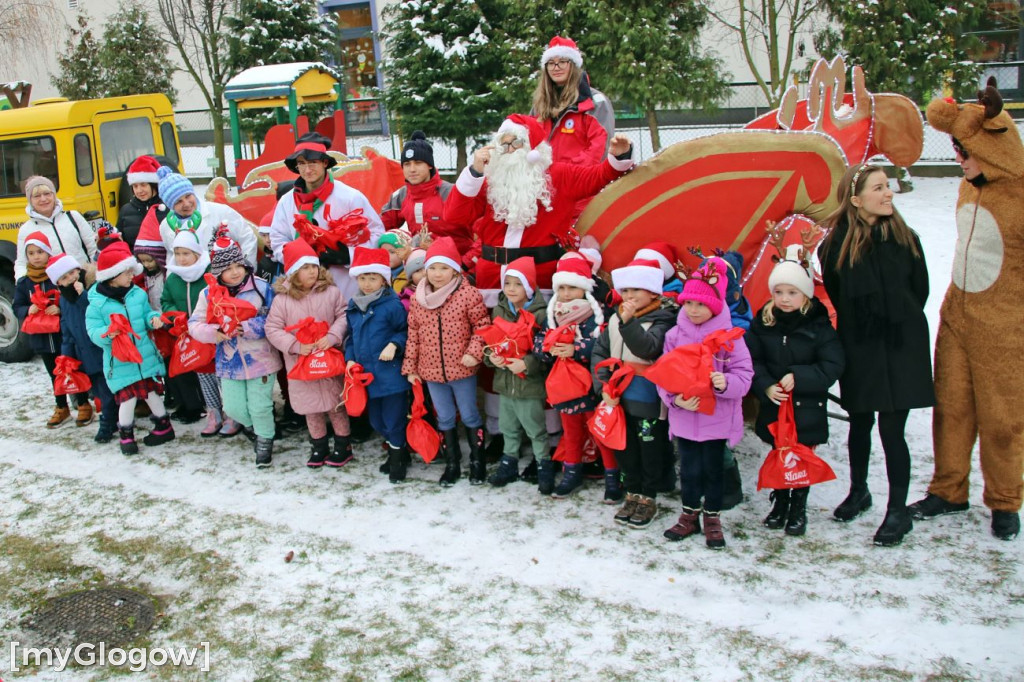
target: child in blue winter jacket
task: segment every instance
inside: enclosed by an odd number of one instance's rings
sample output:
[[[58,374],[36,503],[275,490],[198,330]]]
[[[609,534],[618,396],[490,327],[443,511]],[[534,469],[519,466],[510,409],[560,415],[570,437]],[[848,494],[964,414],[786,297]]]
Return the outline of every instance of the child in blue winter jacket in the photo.
[[[162,328],[160,313],[152,309],[146,292],[132,283],[133,278],[142,273],[142,266],[132,255],[126,243],[116,240],[101,252],[97,261],[97,284],[88,291],[88,305],[85,321],[89,339],[103,350],[103,368],[104,376],[118,406],[118,421],[121,452],[126,455],[138,454],[138,447],[134,435],[134,411],[138,399],[142,398],[150,408],[155,426],[142,441],[149,447],[174,440],[175,435],[162,398],[164,387],[160,379],[164,372],[164,362],[148,334],[149,330]],[[142,359],[141,363],[125,362],[115,357],[112,350],[113,339],[121,332],[108,333],[112,314],[119,314],[128,319],[137,338],[132,339]]]
[[[349,273],[357,280],[358,291],[349,302],[347,311],[348,331],[344,347],[347,363],[358,363],[375,378],[367,387],[368,401],[367,410],[372,428],[385,437],[388,453],[387,470],[390,482],[397,483],[405,479],[408,454],[405,431],[407,422],[409,384],[401,373],[403,353],[407,343],[408,325],[406,310],[391,285],[392,271],[386,249],[368,249],[357,247]]]
[[[85,318],[89,303],[86,291],[95,281],[95,271],[92,267],[85,269],[69,254],[59,254],[50,259],[46,271],[51,282],[57,286],[60,292],[61,324],[61,354],[81,361],[81,369],[90,379],[94,396],[100,401],[101,411],[98,430],[93,440],[99,443],[109,443],[116,431],[118,408],[104,377],[102,350],[90,340],[86,328]]]
[[[719,549],[726,547],[720,519],[723,490],[724,447],[739,442],[743,434],[742,399],[751,385],[753,371],[749,353],[742,339],[735,339],[732,350],[720,349],[716,355],[710,379],[716,399],[714,412],[708,416],[699,412],[701,399],[697,397],[685,398],[659,387],[658,392],[669,410],[669,430],[679,453],[683,511],[676,525],[665,532],[666,539],[679,540],[701,531],[699,512],[703,510],[704,531],[708,548]],[[713,257],[687,279],[678,300],[682,306],[675,325],[665,337],[664,353],[668,354],[678,346],[700,343],[713,331],[732,329],[730,313],[724,299],[727,280],[727,265],[719,258]]]

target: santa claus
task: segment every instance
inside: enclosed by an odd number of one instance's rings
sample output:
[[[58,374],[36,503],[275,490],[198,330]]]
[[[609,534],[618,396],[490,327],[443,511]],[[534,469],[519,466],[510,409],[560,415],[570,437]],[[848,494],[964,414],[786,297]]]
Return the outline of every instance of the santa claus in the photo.
[[[563,250],[559,242],[570,232],[576,200],[594,195],[633,166],[633,148],[628,138],[620,134],[613,136],[608,157],[601,163],[589,166],[552,163],[552,151],[542,128],[535,118],[514,113],[505,120],[494,137],[492,144],[476,151],[472,163],[460,175],[445,205],[444,218],[451,223],[475,227],[483,248],[475,266],[476,284],[488,306],[495,306],[501,286],[501,269],[520,257],[532,257],[536,264],[538,285],[550,292],[552,275]]]

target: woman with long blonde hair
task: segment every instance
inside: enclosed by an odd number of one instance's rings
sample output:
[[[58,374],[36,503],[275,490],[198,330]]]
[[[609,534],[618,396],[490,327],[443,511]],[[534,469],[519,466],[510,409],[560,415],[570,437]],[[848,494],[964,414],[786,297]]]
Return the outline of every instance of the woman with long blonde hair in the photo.
[[[874,539],[875,545],[896,546],[912,528],[911,514],[906,505],[910,476],[910,455],[904,432],[910,409],[933,406],[935,399],[932,381],[929,326],[923,310],[929,291],[927,266],[918,236],[908,227],[892,203],[893,195],[883,168],[862,163],[847,170],[837,187],[838,208],[822,222],[829,231],[818,251],[824,285],[837,313],[837,330],[846,355],[845,370],[840,378],[841,404],[849,414],[850,493],[833,514],[838,521],[851,521],[873,504],[866,482],[876,412],[889,482],[889,496],[886,516]]]

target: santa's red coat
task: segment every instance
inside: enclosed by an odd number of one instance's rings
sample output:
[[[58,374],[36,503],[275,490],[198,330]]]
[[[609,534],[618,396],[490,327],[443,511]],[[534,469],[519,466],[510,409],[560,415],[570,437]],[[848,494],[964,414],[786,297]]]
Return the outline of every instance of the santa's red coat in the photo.
[[[551,211],[538,202],[538,220],[523,229],[512,229],[504,222],[495,220],[492,208],[486,198],[486,181],[484,177],[474,177],[469,166],[463,170],[445,204],[444,213],[445,220],[459,225],[474,226],[482,245],[513,249],[550,246],[558,243],[558,237],[566,234],[573,223],[574,206],[579,199],[594,195],[610,182],[624,174],[632,165],[632,160],[620,160],[610,157],[603,162],[590,166],[580,166],[563,163],[553,163],[548,170],[552,188]],[[486,260],[481,255],[476,262],[476,284],[489,307],[495,305],[501,286],[501,264]],[[551,290],[551,279],[557,264],[556,260],[536,264],[538,286],[543,289]]]

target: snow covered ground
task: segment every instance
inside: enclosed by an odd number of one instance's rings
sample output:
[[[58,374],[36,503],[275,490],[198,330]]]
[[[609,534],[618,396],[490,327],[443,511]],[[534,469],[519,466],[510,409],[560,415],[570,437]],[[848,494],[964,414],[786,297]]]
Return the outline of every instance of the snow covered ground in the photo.
[[[179,440],[129,459],[90,440],[95,428],[47,431],[41,426],[50,410],[42,364],[0,365],[0,471],[6,492],[0,511],[0,637],[5,645],[0,676],[6,678],[10,641],[27,641],[19,624],[26,614],[54,595],[100,584],[132,585],[160,598],[160,617],[143,646],[190,646],[210,642],[212,673],[150,668],[145,676],[158,679],[543,679],[1018,680],[1024,678],[1024,540],[1008,543],[993,539],[978,487],[972,488],[969,513],[918,524],[901,547],[875,548],[870,541],[882,517],[887,487],[878,443],[869,482],[877,505],[848,526],[831,521],[831,511],[846,493],[845,423],[833,421],[832,443],[820,451],[834,465],[840,480],[816,487],[811,494],[809,530],[803,539],[762,528],[768,494],[755,492],[756,473],[766,449],[749,433],[737,450],[748,500],[723,516],[728,548],[718,553],[705,549],[702,537],[669,544],[661,535],[679,513],[678,497],[663,496],[654,526],[640,532],[616,526],[595,482],[569,501],[541,498],[532,486],[438,488],[439,465],[414,465],[409,483],[393,487],[377,471],[379,449],[363,445],[355,462],[339,471],[307,471],[306,446],[297,436],[280,442],[273,469],[257,472],[246,440],[202,441],[198,425],[178,427]],[[928,314],[934,329],[953,254],[956,179],[917,179],[914,193],[896,197],[896,204],[923,239],[933,282]],[[914,461],[912,500],[923,494],[932,468],[929,409],[912,412],[907,432]],[[11,676],[17,679],[102,679],[115,673],[109,666],[59,674],[36,667]]]

